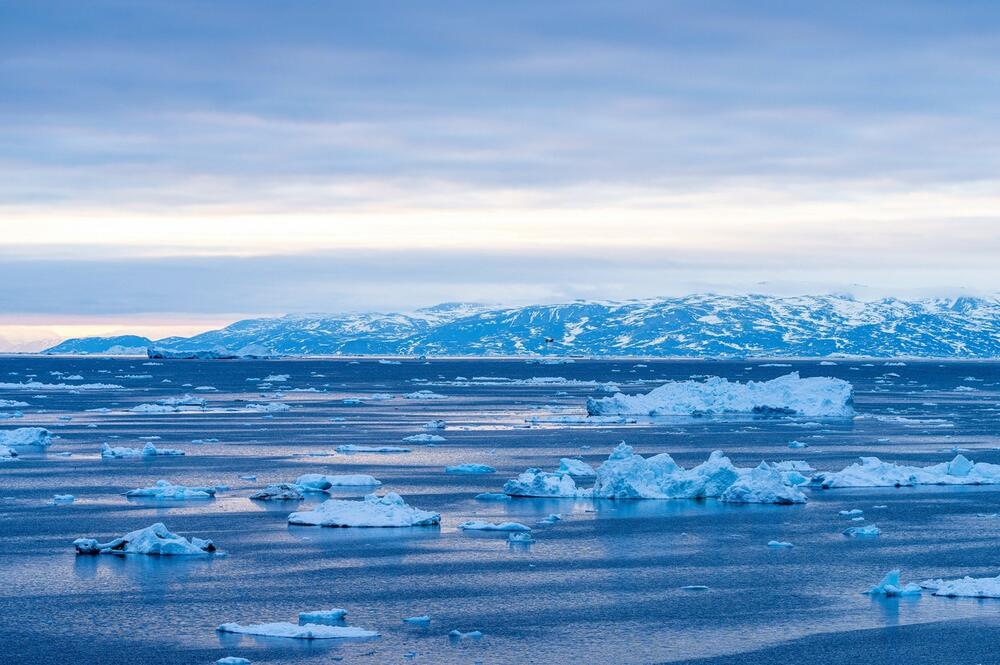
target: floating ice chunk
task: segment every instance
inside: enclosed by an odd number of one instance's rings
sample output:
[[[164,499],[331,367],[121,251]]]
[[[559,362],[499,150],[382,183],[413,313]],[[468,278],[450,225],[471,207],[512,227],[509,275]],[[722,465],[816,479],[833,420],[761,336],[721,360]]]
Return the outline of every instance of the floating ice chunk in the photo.
[[[298,485],[289,483],[270,484],[264,489],[258,491],[250,495],[249,499],[267,501],[295,501],[302,500],[304,497]]]
[[[243,475],[238,477],[242,480],[252,481],[256,481],[257,477],[256,475]]]
[[[863,510],[859,509],[852,509],[850,510],[841,510],[838,514],[842,516],[849,517],[853,517],[863,515]]]
[[[606,415],[646,415],[653,416],[740,413],[780,413],[813,416],[839,417],[853,415],[853,389],[850,383],[840,379],[825,377],[800,378],[797,371],[769,381],[740,383],[717,377],[710,377],[703,382],[693,381],[671,381],[646,394],[630,396],[619,393],[611,397],[597,399],[589,398],[587,402],[588,414],[593,416]]]
[[[249,403],[244,406],[244,410],[254,412],[265,412],[267,413],[282,412],[290,410],[290,405],[284,403],[274,402],[267,403]]]
[[[347,613],[346,609],[335,608],[328,610],[308,611],[298,613],[299,624],[320,623],[334,623],[342,621],[346,617]]]
[[[922,587],[918,584],[912,583],[902,584],[900,580],[900,571],[896,569],[888,572],[878,584],[872,587],[867,593],[870,595],[892,597],[919,595],[922,591]]]
[[[932,590],[934,596],[985,598],[1000,598],[1000,576],[993,578],[974,578],[966,576],[960,579],[952,580],[934,579],[921,581],[919,586]]]
[[[866,538],[877,537],[881,534],[881,530],[874,524],[863,526],[850,527],[844,530],[842,534],[852,537],[859,537]]]
[[[374,494],[367,495],[362,501],[353,501],[330,499],[309,511],[295,512],[289,515],[288,520],[290,524],[336,527],[400,527],[437,525],[440,521],[440,514],[417,509],[407,505],[399,494],[389,493],[381,497]]]
[[[497,531],[531,531],[531,528],[520,523],[514,522],[493,523],[484,521],[478,521],[477,520],[464,522],[458,526],[459,529],[466,530]]]
[[[441,419],[436,419],[426,423],[421,426],[425,429],[439,429],[441,430],[446,429],[446,422]]]
[[[446,441],[446,438],[438,435],[422,433],[423,434],[417,434],[405,437],[402,440],[406,442],[419,443],[433,443]]]
[[[838,472],[819,473],[814,476],[813,483],[825,489],[851,487],[881,487],[927,485],[977,485],[1000,484],[1000,465],[985,463],[973,463],[962,455],[958,455],[948,462],[922,467],[907,466],[883,461],[876,457],[862,457],[860,464],[856,463]]]
[[[52,435],[50,431],[44,428],[38,427],[23,427],[11,430],[0,431],[0,445],[9,447],[22,446],[48,447],[52,442]]]
[[[546,472],[536,468],[529,468],[514,479],[508,480],[503,487],[503,492],[509,496],[532,497],[567,497],[590,496],[591,491],[578,489],[573,478],[567,474]]]
[[[512,547],[516,545],[529,544],[534,542],[534,539],[530,532],[510,532],[508,536],[508,541]]]
[[[431,618],[427,615],[421,615],[419,616],[407,617],[402,620],[405,623],[424,626],[430,624]]]
[[[216,665],[250,665],[251,661],[245,658],[232,656],[228,656],[219,659],[216,661]]]
[[[759,466],[739,478],[723,492],[720,498],[722,502],[737,503],[795,504],[806,502],[806,497],[797,487],[786,485],[782,473],[773,468],[764,461]]]
[[[259,636],[313,640],[320,639],[371,638],[380,636],[377,632],[350,626],[332,626],[313,624],[298,625],[286,622],[241,625],[234,623],[221,624],[216,630],[220,632],[224,632]]]
[[[542,525],[552,525],[562,520],[562,514],[551,514],[546,517],[538,521],[537,524]]]
[[[343,453],[359,453],[363,452],[372,453],[404,453],[411,452],[410,448],[391,446],[368,446],[360,445],[346,444],[337,447],[335,451]]]
[[[272,374],[265,377],[261,381],[268,382],[286,382],[290,378],[290,374]]]
[[[796,440],[792,440],[787,446],[788,448],[793,449],[802,449],[808,447],[808,443],[802,442]]]
[[[0,445],[0,462],[11,461],[17,461],[18,453],[12,448],[8,446],[4,445]]]
[[[690,591],[704,591],[709,590],[709,587],[704,585],[688,585],[680,587],[681,590]]]
[[[0,382],[0,390],[71,390],[75,391],[92,390],[110,390],[123,389],[123,386],[115,384],[94,383],[86,384],[68,384],[64,383],[54,384],[48,384],[36,381],[29,381],[31,382],[19,383]],[[38,399],[44,397],[37,395],[33,398]]]
[[[491,474],[496,472],[495,468],[487,465],[474,463],[466,463],[457,465],[449,466],[445,468],[445,473],[450,474],[465,474],[469,475],[474,474]]]
[[[457,629],[455,629],[449,632],[449,637],[455,640],[474,639],[479,639],[483,637],[483,633],[481,631],[477,630],[467,632],[463,632]]]
[[[556,473],[568,474],[580,478],[590,478],[596,476],[596,472],[593,467],[579,459],[569,458],[561,458],[559,467]]]
[[[80,538],[73,542],[78,554],[137,554],[171,556],[176,555],[202,555],[216,552],[216,548],[211,540],[204,540],[194,537],[189,540],[179,535],[169,532],[163,523],[157,523],[145,528],[134,531],[105,543],[100,543],[94,538]]]
[[[507,501],[511,500],[511,496],[507,494],[501,493],[481,493],[473,497],[477,500],[484,501]]]
[[[53,496],[53,504],[59,505],[62,504],[72,504],[75,500],[75,496],[71,494],[58,494]]]
[[[193,388],[194,391],[213,392],[219,390],[213,386],[204,385],[202,386],[197,386]]]
[[[29,403],[21,401],[6,399],[0,399],[0,408],[13,408],[24,407],[29,406]]]
[[[369,475],[361,474],[327,475],[321,474],[305,474],[298,477],[294,483],[304,491],[326,491],[334,487],[377,487],[382,485],[381,481]]]
[[[785,541],[770,540],[767,545],[771,548],[791,548],[795,546],[792,543]]]
[[[421,390],[405,394],[403,398],[414,400],[441,400],[446,399],[449,397],[427,390]]]
[[[182,485],[174,485],[166,480],[158,480],[153,487],[134,489],[124,493],[126,497],[150,497],[159,499],[170,500],[209,499],[215,497],[216,489],[207,487],[190,487]]]

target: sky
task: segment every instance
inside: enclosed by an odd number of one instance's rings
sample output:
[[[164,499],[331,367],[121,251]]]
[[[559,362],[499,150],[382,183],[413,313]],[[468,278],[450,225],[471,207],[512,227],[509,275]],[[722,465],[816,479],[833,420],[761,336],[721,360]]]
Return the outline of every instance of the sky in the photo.
[[[193,333],[249,316],[311,312],[408,310],[448,300],[513,304],[680,295],[694,292],[851,293],[863,298],[997,294],[1000,279],[1000,2],[812,2],[673,0],[449,2],[186,0],[10,0],[0,10],[0,350],[36,350],[67,336],[136,332],[154,337]]]

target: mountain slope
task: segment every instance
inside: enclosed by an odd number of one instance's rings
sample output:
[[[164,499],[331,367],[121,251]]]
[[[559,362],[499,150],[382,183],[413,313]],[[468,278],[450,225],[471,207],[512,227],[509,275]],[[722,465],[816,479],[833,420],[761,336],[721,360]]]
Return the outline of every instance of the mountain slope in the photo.
[[[684,357],[796,356],[817,357],[838,354],[886,357],[1000,357],[1000,300],[993,298],[967,298],[908,301],[892,299],[865,302],[842,296],[806,296],[798,297],[693,295],[688,297],[611,303],[587,302],[494,309],[480,305],[449,304],[405,314],[300,315],[246,320],[186,339],[161,340],[156,343],[172,349],[241,348],[255,344],[281,354],[466,355],[552,355]],[[67,340],[49,352],[97,352],[94,340]]]

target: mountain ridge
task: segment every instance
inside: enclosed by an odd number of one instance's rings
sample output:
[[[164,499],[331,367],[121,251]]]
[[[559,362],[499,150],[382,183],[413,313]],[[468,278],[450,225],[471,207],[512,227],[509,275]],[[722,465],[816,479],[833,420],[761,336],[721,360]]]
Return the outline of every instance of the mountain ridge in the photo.
[[[622,301],[577,301],[559,304],[500,307],[474,303],[448,303],[407,313],[303,314],[247,319],[190,337],[147,340],[150,345],[176,350],[266,348],[278,355],[380,355],[523,356],[548,355],[682,357],[824,357],[834,355],[890,357],[1000,358],[1000,297],[970,297],[906,300],[891,298],[865,302],[841,295],[779,297],[762,295],[727,296],[706,294],[680,297]],[[48,349],[44,353],[111,353],[126,337],[70,339]]]

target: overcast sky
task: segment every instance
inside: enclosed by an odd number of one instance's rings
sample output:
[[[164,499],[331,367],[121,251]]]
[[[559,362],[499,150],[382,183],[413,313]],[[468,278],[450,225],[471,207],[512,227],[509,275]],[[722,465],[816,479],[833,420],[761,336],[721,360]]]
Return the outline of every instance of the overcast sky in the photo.
[[[35,348],[57,336],[134,330],[156,336],[200,330],[249,315],[318,311],[409,309],[451,299],[509,303],[673,295],[699,291],[788,293],[851,292],[863,297],[997,293],[1000,278],[1000,2],[832,2],[612,0],[470,2],[93,0],[0,2],[0,348]]]

